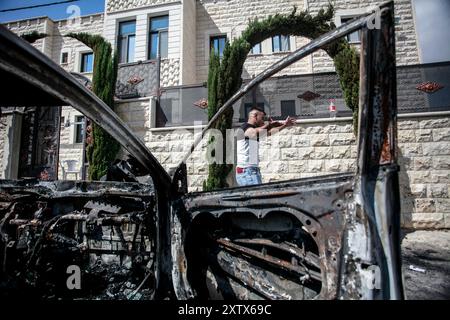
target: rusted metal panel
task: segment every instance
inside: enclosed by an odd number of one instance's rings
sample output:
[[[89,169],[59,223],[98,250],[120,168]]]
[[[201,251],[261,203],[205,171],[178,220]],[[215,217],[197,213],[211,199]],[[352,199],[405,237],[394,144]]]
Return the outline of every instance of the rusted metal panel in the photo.
[[[270,275],[279,281],[271,291],[273,295],[269,297],[264,290],[256,295],[262,298],[302,299],[302,290],[307,290],[307,298],[326,299],[337,298],[342,236],[345,224],[344,214],[347,207],[346,197],[352,192],[354,178],[353,174],[338,174],[329,176],[248,187],[243,187],[213,192],[186,195],[178,208],[186,213],[178,212],[188,220],[173,246],[185,248],[187,265],[203,259],[209,265],[211,277],[219,277],[220,272],[213,266],[226,258],[229,277],[222,280],[243,276],[242,271],[254,268],[270,270]],[[242,284],[236,283],[231,291],[223,287],[216,288],[225,295],[247,296],[246,291],[260,291],[266,281],[254,275],[251,283]],[[185,285],[186,291],[197,292],[204,290],[198,279],[193,282],[193,287]],[[298,290],[289,294],[283,291],[283,277],[287,277],[289,286]],[[200,277],[197,267],[187,267],[188,278]],[[207,257],[192,251],[198,250],[199,246],[210,252]],[[255,273],[264,274],[261,270]]]
[[[152,185],[107,182],[101,183],[73,182],[39,182],[35,181],[0,181],[0,201],[4,214],[0,220],[2,279],[15,278],[15,286],[7,282],[2,283],[2,293],[11,296],[18,295],[17,287],[22,288],[20,294],[33,298],[46,299],[66,298],[89,299],[152,299],[155,295],[156,274],[155,253],[157,239],[154,208],[155,204],[155,191]],[[80,280],[80,290],[72,290],[65,286],[68,266],[76,266],[83,270],[83,275]]]
[[[398,179],[395,150],[396,142],[396,89],[393,2],[381,6],[374,15],[370,15],[314,41],[268,69],[235,94],[219,111],[204,130],[209,128],[220,115],[247,91],[280,69],[335,39],[359,28],[363,29],[362,46],[358,172],[291,181],[228,189],[219,191],[187,194],[175,204],[171,220],[181,224],[172,242],[174,259],[186,261],[188,267],[179,273],[174,265],[174,280],[178,297],[285,299],[403,299],[403,292],[399,259],[399,216]],[[381,29],[367,29],[367,21],[377,18],[381,20]],[[201,137],[191,147],[192,152]]]
[[[382,299],[403,299],[403,291],[400,268],[400,199],[399,194],[397,157],[396,152],[397,126],[396,68],[394,16],[393,2],[380,6],[381,29],[362,29],[361,61],[360,104],[360,131],[358,162],[358,173],[355,188],[357,194],[356,205],[361,207],[366,217],[367,237],[372,241],[373,254],[371,258],[380,269],[380,285],[382,289],[378,293]]]

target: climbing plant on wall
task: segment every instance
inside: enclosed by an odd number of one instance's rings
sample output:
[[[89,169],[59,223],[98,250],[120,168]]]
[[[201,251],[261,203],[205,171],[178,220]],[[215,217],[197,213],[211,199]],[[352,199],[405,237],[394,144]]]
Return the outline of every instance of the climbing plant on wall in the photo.
[[[33,43],[40,39],[47,37],[47,34],[45,33],[40,33],[36,30],[31,32],[25,33],[20,35],[21,38],[30,43]]]
[[[112,109],[114,109],[114,103],[115,85],[117,77],[118,60],[116,54],[113,55],[111,46],[102,36],[85,33],[70,33],[65,36],[77,39],[92,49],[94,53],[94,63],[92,85],[92,91]],[[114,161],[120,146],[117,141],[99,126],[92,122],[91,136],[90,143],[87,148],[87,158],[89,162],[89,179],[94,180],[98,180],[105,175],[110,164]]]
[[[330,4],[326,10],[321,9],[315,17],[305,11],[297,13],[296,6],[290,14],[277,14],[261,20],[257,19],[250,21],[248,26],[243,32],[241,36],[233,40],[231,44],[227,43],[223,52],[223,58],[219,61],[211,61],[209,66],[208,81],[208,115],[210,119],[225,102],[239,89],[242,83],[241,77],[244,63],[248,54],[253,46],[268,38],[278,35],[291,36],[298,36],[313,39],[335,28],[332,19],[335,12]],[[358,106],[359,74],[359,56],[355,49],[349,45],[345,39],[341,39],[323,48],[334,61],[347,106],[354,112],[354,128],[356,129]],[[209,165],[208,177],[204,184],[204,190],[212,190],[227,187],[226,179],[232,169],[232,164],[218,164],[214,163]],[[225,138],[225,130],[231,128],[233,115],[233,109],[231,108],[221,116],[215,124],[215,128],[221,131]],[[226,143],[223,143],[223,153],[225,156]],[[212,60],[216,60],[215,56],[211,55]],[[215,80],[211,85],[210,80]]]

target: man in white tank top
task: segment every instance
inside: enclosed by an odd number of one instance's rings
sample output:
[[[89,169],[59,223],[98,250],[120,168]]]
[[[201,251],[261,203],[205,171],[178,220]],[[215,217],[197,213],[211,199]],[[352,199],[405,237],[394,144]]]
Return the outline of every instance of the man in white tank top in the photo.
[[[237,155],[236,180],[239,186],[261,184],[262,182],[259,166],[259,138],[262,133],[273,134],[281,130],[294,124],[296,119],[289,117],[283,123],[271,120],[266,123],[264,122],[265,112],[257,107],[253,107],[248,114],[248,122],[242,125],[237,136]]]

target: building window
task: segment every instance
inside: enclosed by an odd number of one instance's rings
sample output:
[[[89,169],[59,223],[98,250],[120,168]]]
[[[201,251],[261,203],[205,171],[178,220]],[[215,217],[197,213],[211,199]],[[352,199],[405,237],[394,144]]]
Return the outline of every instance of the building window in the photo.
[[[288,36],[278,35],[273,37],[272,38],[272,52],[277,52],[290,51],[290,37]]]
[[[259,43],[254,46],[253,47],[251,51],[252,54],[261,54],[261,43]]]
[[[349,43],[360,43],[360,31],[356,31],[346,36],[346,38]],[[341,23],[344,24],[354,19],[356,17],[348,17],[342,18],[341,16]]]
[[[68,52],[62,52],[61,57],[61,64],[67,64],[68,62]]]
[[[223,57],[223,52],[225,47],[226,41],[227,40],[226,35],[221,35],[219,36],[214,36],[210,37],[210,53],[213,49],[214,51],[214,53],[219,55],[219,59]]]
[[[158,55],[162,58],[167,58],[168,54],[168,16],[162,16],[158,17],[154,17],[150,19],[150,30],[149,53],[149,59],[156,59]]]
[[[127,21],[119,23],[118,47],[119,57],[119,63],[126,63],[134,61],[135,45],[135,41],[136,21]]]
[[[81,67],[80,71],[83,73],[85,73],[92,72],[93,68],[93,54],[92,52],[90,53],[82,53],[81,58]]]
[[[75,128],[75,143],[82,143],[83,141],[83,130],[84,116],[75,116],[75,124],[74,122]]]
[[[296,114],[295,101],[293,100],[283,100],[285,101],[281,101],[281,118],[283,119],[288,117],[289,116],[295,116]]]

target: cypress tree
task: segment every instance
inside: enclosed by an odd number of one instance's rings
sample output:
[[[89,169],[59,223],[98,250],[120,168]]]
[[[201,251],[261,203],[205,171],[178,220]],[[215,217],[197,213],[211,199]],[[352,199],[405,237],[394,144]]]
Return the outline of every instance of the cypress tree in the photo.
[[[219,70],[220,62],[219,56],[216,54],[214,50],[211,50],[209,65],[208,79],[207,83],[208,93],[208,120],[210,120],[217,111],[217,98],[218,90],[217,92],[218,78],[218,74]]]
[[[115,86],[117,77],[118,63],[117,53],[113,55],[111,46],[102,36],[85,33],[70,33],[65,35],[80,41],[92,49],[94,53],[94,62],[92,86],[92,91],[114,111],[114,102]],[[120,150],[120,144],[99,126],[92,122],[92,131],[91,133],[92,141],[87,148],[87,158],[89,162],[89,179],[94,180],[98,180],[105,175],[110,164],[114,161],[118,151]]]

